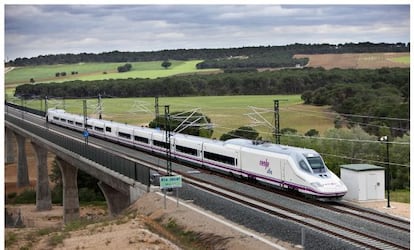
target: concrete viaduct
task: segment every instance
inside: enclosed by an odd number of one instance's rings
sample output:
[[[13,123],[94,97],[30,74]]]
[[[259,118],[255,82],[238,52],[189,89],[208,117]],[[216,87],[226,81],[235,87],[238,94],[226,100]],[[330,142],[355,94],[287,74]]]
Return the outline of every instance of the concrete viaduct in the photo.
[[[35,151],[37,160],[36,208],[39,211],[50,210],[52,206],[47,165],[47,153],[50,152],[56,155],[57,162],[62,174],[63,184],[63,204],[64,210],[63,219],[65,224],[71,221],[79,219],[79,203],[77,183],[77,171],[79,169],[100,180],[98,184],[104,195],[108,205],[108,210],[111,215],[117,215],[134,202],[143,194],[149,191],[149,169],[144,166],[137,166],[136,162],[133,166],[140,169],[131,175],[136,178],[132,178],[113,170],[113,167],[109,167],[99,163],[78,152],[74,152],[73,148],[78,149],[81,145],[69,138],[64,139],[69,146],[73,144],[72,148],[63,145],[55,142],[60,140],[45,135],[51,135],[53,132],[44,127],[37,126],[10,114],[5,113],[5,163],[13,163],[16,159],[13,140],[15,137],[17,144],[17,187],[24,187],[29,185],[28,169],[25,148],[26,140],[29,140]],[[93,149],[96,153],[98,159],[101,157],[107,157],[110,152],[100,149]],[[92,150],[91,146],[85,145],[87,151]],[[121,165],[126,161],[121,161],[117,163]],[[35,131],[42,131],[40,134]]]

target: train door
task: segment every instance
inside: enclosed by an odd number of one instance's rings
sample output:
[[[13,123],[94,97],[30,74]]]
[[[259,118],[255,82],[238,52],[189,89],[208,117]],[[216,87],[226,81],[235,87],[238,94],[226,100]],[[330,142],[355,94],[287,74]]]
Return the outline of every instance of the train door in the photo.
[[[281,168],[281,178],[282,182],[284,182],[286,178],[286,170],[287,164],[288,164],[286,160],[280,160],[282,161]]]

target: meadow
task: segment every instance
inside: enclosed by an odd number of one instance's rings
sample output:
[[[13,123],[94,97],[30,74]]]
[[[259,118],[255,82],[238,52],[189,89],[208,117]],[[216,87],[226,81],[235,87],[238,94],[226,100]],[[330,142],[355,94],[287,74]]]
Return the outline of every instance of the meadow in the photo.
[[[397,57],[390,59],[391,60],[398,63],[408,64],[409,66],[410,62],[410,55],[405,56]]]
[[[280,128],[291,128],[296,129],[301,135],[312,129],[317,129],[322,135],[326,130],[334,127],[334,117],[333,113],[329,112],[329,107],[304,105],[299,95],[265,95],[253,96],[214,96],[192,97],[165,97],[159,98],[159,114],[164,116],[164,105],[170,105],[170,113],[178,111],[189,111],[197,109],[200,112],[209,117],[214,125],[214,131],[213,138],[219,138],[222,134],[238,128],[242,126],[251,126],[256,124],[255,129],[260,132],[264,139],[272,139],[272,130],[266,123],[274,124],[274,99],[280,100]],[[155,98],[109,98],[107,99],[102,99],[103,109],[103,119],[111,120],[136,125],[146,125],[155,118]],[[83,99],[68,99],[66,100],[49,100],[48,107],[63,108],[69,112],[79,114],[83,114]],[[87,99],[88,112],[88,116],[97,117],[98,115],[97,109],[98,103],[97,99]],[[24,104],[37,109],[44,109],[44,101],[36,100],[28,101]],[[253,119],[246,114],[252,114]],[[257,123],[254,119],[263,123]],[[256,110],[260,115],[253,111]]]
[[[131,62],[132,68],[129,72],[118,73],[117,68],[125,64],[126,63],[90,63],[68,64],[49,65],[18,67],[5,74],[5,87],[12,87],[21,84],[29,83],[32,77],[36,83],[56,82],[60,82],[76,80],[95,80],[112,79],[141,78],[151,78],[164,77],[173,75],[200,72],[218,71],[215,69],[209,69],[197,70],[196,65],[202,60],[180,61],[171,60],[172,65],[167,70],[161,66],[162,61],[140,62]],[[66,77],[56,77],[56,73],[60,73],[62,72],[66,72]],[[77,74],[72,74],[72,72],[77,72]]]

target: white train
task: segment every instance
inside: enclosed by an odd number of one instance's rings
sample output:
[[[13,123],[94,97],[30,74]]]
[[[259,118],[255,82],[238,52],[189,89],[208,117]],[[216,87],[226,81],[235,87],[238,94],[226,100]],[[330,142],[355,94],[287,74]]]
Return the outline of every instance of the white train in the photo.
[[[233,139],[225,141],[221,141],[176,133],[171,135],[171,154],[174,158],[214,170],[254,179],[271,185],[293,190],[319,198],[338,199],[345,195],[347,188],[341,180],[326,167],[320,155],[314,150],[253,141],[242,139]],[[90,135],[104,138],[151,152],[165,154],[167,145],[165,131],[130,125],[92,118],[88,118],[86,127]],[[84,131],[84,117],[68,113],[60,109],[49,109],[47,116],[48,122],[80,131]]]

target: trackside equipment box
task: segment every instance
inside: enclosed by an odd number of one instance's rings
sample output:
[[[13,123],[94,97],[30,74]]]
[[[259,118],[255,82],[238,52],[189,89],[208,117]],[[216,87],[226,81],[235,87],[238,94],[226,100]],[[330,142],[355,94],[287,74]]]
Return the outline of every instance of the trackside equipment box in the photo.
[[[385,200],[385,173],[384,168],[379,166],[367,164],[350,164],[348,165],[341,165],[340,173],[341,179],[347,187],[348,191],[344,198],[344,199],[349,200],[361,201],[380,200]]]

